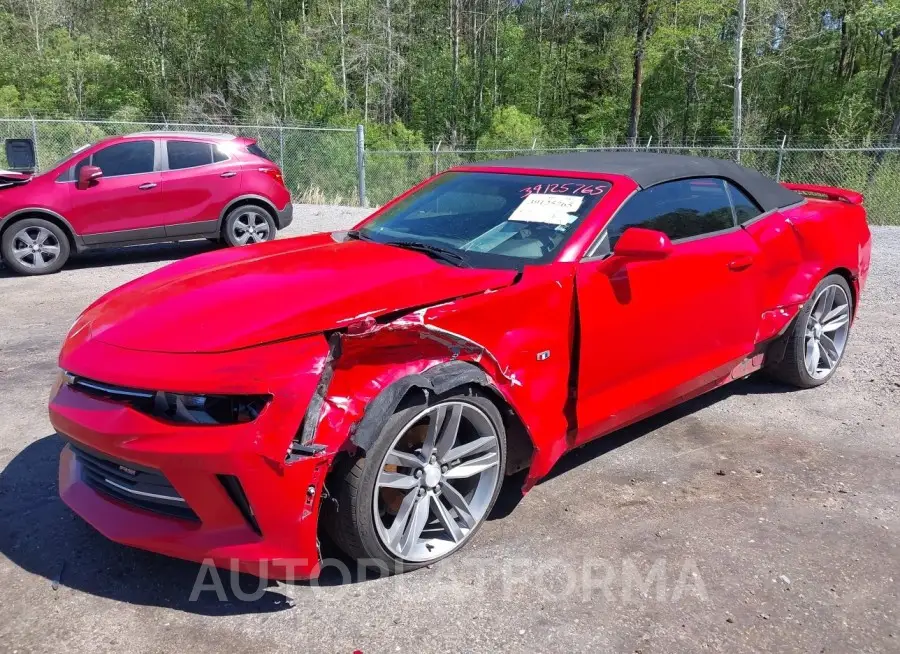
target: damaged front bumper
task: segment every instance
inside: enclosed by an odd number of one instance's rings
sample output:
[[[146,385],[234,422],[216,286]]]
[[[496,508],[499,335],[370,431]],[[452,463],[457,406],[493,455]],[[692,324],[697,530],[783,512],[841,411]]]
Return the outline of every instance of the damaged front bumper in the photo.
[[[67,443],[60,458],[59,485],[61,499],[97,530],[115,542],[171,556],[274,579],[303,579],[319,575],[317,528],[320,500],[326,475],[335,453],[322,449],[299,455],[290,448],[319,375],[325,339],[317,338],[219,355],[168,355],[123,350],[95,342],[78,349],[78,356],[61,357],[61,364],[85,377],[130,388],[172,388],[161,378],[154,383],[144,379],[133,381],[120,371],[141,370],[150,376],[167,370],[192,371],[198,393],[230,387],[272,394],[272,400],[256,420],[242,424],[212,425],[173,423],[145,414],[112,394],[93,395],[61,382],[54,388],[50,404],[50,422]],[[266,379],[256,378],[260,370],[253,362],[282,360],[282,369],[268,368]],[[103,362],[115,361],[117,371],[99,369]]]

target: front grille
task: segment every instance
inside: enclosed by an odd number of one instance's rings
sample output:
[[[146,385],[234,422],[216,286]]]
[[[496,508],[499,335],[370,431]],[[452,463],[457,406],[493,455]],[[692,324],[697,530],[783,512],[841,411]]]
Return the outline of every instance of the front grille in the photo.
[[[70,442],[69,445],[81,465],[82,479],[90,487],[123,503],[145,510],[185,520],[199,521],[198,517],[160,471],[124,461],[120,461],[98,452]]]

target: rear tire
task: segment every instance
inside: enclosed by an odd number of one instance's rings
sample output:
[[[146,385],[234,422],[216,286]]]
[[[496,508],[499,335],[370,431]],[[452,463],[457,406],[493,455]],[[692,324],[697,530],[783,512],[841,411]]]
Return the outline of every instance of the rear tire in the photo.
[[[222,231],[222,238],[227,245],[236,247],[273,240],[276,235],[276,226],[273,216],[265,209],[256,205],[245,204],[230,210],[224,221]]]
[[[387,420],[376,441],[363,457],[347,461],[333,473],[337,504],[325,504],[324,524],[328,535],[349,556],[392,574],[409,571],[432,564],[454,553],[470,541],[486,519],[499,494],[505,471],[506,439],[501,416],[495,405],[484,397],[459,390],[430,398],[430,402],[399,410]],[[432,424],[437,426],[433,446],[428,445]],[[455,425],[452,440],[445,440]]]
[[[853,310],[853,297],[847,281],[841,275],[831,274],[820,282],[795,320],[782,360],[768,369],[770,375],[780,381],[801,388],[811,388],[824,384],[832,377],[843,357],[849,337]]]
[[[26,218],[15,223],[6,230],[0,243],[0,253],[7,266],[20,275],[38,275],[54,273],[61,269],[70,256],[70,243],[67,235],[62,229],[53,223],[40,218]]]

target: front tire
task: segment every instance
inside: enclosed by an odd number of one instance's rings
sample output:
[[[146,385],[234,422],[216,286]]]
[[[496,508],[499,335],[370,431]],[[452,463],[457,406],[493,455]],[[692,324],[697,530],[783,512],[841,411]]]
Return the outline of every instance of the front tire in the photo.
[[[458,391],[431,398],[428,403],[399,410],[388,419],[375,443],[364,456],[349,462],[337,474],[337,508],[328,507],[325,524],[330,536],[348,555],[392,573],[404,572],[435,563],[457,551],[470,541],[486,519],[499,494],[505,471],[506,441],[502,419],[495,405],[485,397],[467,392]]]
[[[810,300],[796,318],[786,348],[784,358],[769,370],[772,376],[781,381],[801,388],[811,388],[824,384],[832,377],[843,357],[849,337],[853,310],[852,292],[847,282],[841,275],[832,274],[822,280],[812,294]]]
[[[276,227],[274,219],[268,211],[259,206],[245,204],[232,209],[227,215],[223,224],[222,233],[223,240],[230,246],[234,247],[273,240],[276,235]]]
[[[61,269],[70,256],[70,244],[67,236],[62,229],[53,223],[39,218],[27,218],[15,223],[6,230],[0,243],[0,253],[7,266],[20,275],[38,275],[54,273]]]

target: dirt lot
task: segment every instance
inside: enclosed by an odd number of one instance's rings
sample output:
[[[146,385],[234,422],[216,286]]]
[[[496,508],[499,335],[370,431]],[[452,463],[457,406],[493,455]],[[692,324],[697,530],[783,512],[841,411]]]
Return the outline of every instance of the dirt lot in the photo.
[[[465,651],[801,651],[815,652],[900,651],[900,285],[900,228],[875,229],[874,267],[843,368],[826,387],[797,393],[756,378],[742,381],[566,456],[550,477],[522,499],[514,479],[505,488],[493,517],[470,546],[448,562],[392,579],[345,578],[339,563],[326,570],[321,586],[276,584],[260,590],[257,600],[245,601],[256,580],[222,577],[223,599],[210,589],[191,597],[198,576],[213,590],[216,581],[195,565],[122,547],[106,541],[64,507],[56,495],[56,465],[62,442],[53,435],[45,410],[60,341],[79,312],[101,293],[172,260],[210,249],[206,242],[91,254],[49,278],[19,278],[0,272],[0,651],[216,652],[221,651],[426,652]],[[358,210],[300,206],[292,233],[333,228],[353,222]]]

